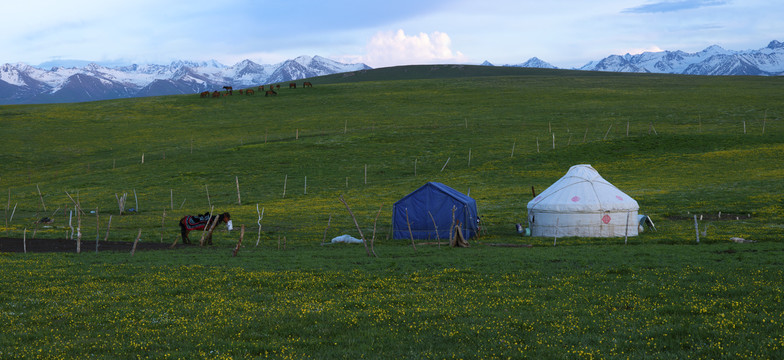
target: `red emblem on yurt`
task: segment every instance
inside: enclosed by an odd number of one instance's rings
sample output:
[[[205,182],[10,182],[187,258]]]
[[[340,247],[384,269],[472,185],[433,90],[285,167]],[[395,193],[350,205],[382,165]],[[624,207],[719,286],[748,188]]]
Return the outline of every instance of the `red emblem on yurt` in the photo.
[[[609,215],[604,215],[602,218],[602,222],[606,224],[610,224],[608,223],[612,220],[611,219]]]

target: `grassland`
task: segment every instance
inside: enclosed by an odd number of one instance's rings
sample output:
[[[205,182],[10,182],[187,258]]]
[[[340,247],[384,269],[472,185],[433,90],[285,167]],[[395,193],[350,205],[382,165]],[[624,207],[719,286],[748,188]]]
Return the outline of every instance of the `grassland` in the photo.
[[[313,89],[281,89],[277,97],[237,96],[201,100],[198,95],[143,98],[79,104],[0,106],[0,187],[7,197],[1,237],[64,237],[69,229],[66,209],[73,209],[69,194],[86,210],[81,229],[84,239],[103,238],[111,214],[111,240],[133,241],[141,228],[143,241],[172,242],[180,235],[176,223],[180,216],[210,210],[231,212],[236,226],[246,225],[245,246],[236,258],[230,256],[239,234],[219,231],[215,247],[145,253],[1,254],[2,269],[0,358],[261,358],[775,358],[784,351],[781,254],[784,131],[781,78],[633,75],[504,69],[494,73],[486,68],[428,65],[313,79]],[[636,199],[659,229],[630,239],[567,239],[521,238],[513,225],[523,221],[532,186],[540,192],[577,163],[589,163],[611,182]],[[441,181],[477,199],[486,234],[468,249],[417,246],[388,238],[392,203],[427,181]],[[338,196],[349,202],[365,234],[371,234],[376,213],[381,208],[375,245],[379,258],[367,258],[361,246],[319,246],[323,238],[357,232]],[[120,216],[115,195],[124,193],[137,212]],[[700,245],[696,245],[693,215],[702,215]],[[533,244],[533,248],[497,248],[492,243]],[[56,219],[51,228],[35,224],[43,215]],[[758,243],[733,244],[729,237],[742,237]],[[261,233],[257,233],[258,208],[264,210]]]

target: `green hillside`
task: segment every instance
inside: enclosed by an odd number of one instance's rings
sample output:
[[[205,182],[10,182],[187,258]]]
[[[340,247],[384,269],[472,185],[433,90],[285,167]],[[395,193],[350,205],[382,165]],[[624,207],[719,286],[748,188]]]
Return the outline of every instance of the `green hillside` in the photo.
[[[513,224],[523,221],[532,186],[541,192],[574,164],[591,163],[603,176],[641,203],[641,211],[662,224],[660,233],[641,236],[642,241],[682,242],[691,239],[687,224],[670,219],[703,213],[751,214],[751,219],[721,223],[714,239],[726,240],[730,235],[772,239],[779,229],[771,223],[781,212],[780,153],[782,149],[781,78],[632,75],[512,68],[444,66],[380,68],[352,76],[358,82],[334,83],[341,74],[313,80],[314,88],[281,89],[276,97],[235,95],[212,99],[195,95],[143,98],[63,105],[6,106],[0,108],[2,127],[0,187],[6,192],[8,212],[17,207],[6,233],[19,234],[37,219],[73,204],[66,194],[78,194],[83,208],[120,215],[115,194],[129,193],[129,207],[138,207],[139,213],[114,219],[119,238],[132,239],[136,228],[158,233],[163,210],[167,208],[167,240],[177,235],[175,218],[216,207],[216,211],[230,211],[240,225],[257,223],[256,203],[263,208],[269,237],[284,234],[298,242],[318,239],[331,213],[346,232],[352,223],[338,199],[342,193],[363,217],[365,227],[382,204],[381,228],[388,229],[392,203],[428,180],[443,182],[477,199],[490,240],[516,241]],[[63,212],[54,213],[56,228],[64,229]],[[36,236],[61,237],[62,232],[52,228]]]
[[[784,211],[784,110],[782,77],[699,77],[440,65],[391,68],[311,79],[313,88],[280,89],[277,96],[245,95],[200,98],[198,94],[72,104],[0,106],[0,203],[4,204],[0,241],[30,244],[45,238],[64,238],[77,226],[84,242],[81,253],[0,253],[0,359],[63,358],[96,359],[334,359],[519,359],[772,359],[784,353],[781,215]],[[513,225],[524,222],[527,201],[565,174],[571,165],[590,163],[603,177],[634,198],[659,229],[624,239],[520,237]],[[392,203],[428,181],[440,181],[477,199],[484,234],[466,249],[389,239]],[[96,239],[170,244],[180,237],[177,222],[183,215],[210,211],[231,213],[235,228],[247,227],[242,248],[232,256],[240,234],[220,227],[211,246],[130,253],[92,250]],[[373,257],[361,245],[320,243],[342,234],[359,235],[340,197],[350,205],[366,238],[375,238]],[[85,214],[68,220],[77,200]],[[128,196],[123,215],[116,199]],[[755,243],[732,243],[730,237],[742,237]],[[36,222],[44,216],[55,220],[50,225]]]
[[[389,67],[335,74],[319,77],[318,82],[323,83],[350,83],[362,81],[414,80],[467,78],[507,76],[533,76],[537,75],[576,76],[611,76],[615,73],[603,73],[567,70],[511,67],[502,67],[455,64],[448,64],[444,65],[410,65]]]

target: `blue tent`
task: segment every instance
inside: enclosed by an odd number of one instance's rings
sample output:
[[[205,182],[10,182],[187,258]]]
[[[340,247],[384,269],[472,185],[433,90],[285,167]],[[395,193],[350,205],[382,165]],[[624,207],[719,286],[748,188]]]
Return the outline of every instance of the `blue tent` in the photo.
[[[468,196],[453,189],[441,183],[429,182],[396,202],[393,207],[393,218],[392,222],[394,239],[410,239],[413,234],[413,239],[437,239],[433,220],[438,229],[438,238],[445,240],[449,239],[451,225],[453,220],[452,211],[454,206],[454,217],[455,223],[459,222],[464,238],[469,239],[478,232],[476,201]],[[411,229],[409,234],[409,222]]]

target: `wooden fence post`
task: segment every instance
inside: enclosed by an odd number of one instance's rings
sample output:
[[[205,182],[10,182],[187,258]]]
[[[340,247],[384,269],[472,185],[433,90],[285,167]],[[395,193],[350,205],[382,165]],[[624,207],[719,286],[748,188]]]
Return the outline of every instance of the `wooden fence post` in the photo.
[[[232,253],[232,257],[236,257],[242,242],[244,235],[245,231],[245,227],[244,223],[241,227],[240,237],[236,246]]]
[[[626,245],[628,241],[628,237],[629,223],[630,212],[627,211],[626,225],[625,228],[625,245]]]
[[[451,158],[452,157],[448,157],[447,161],[445,163],[442,168],[440,172],[444,172],[443,171],[446,167]]]
[[[258,202],[256,208],[257,208],[258,220],[257,222],[258,226],[258,235],[256,244],[256,248],[259,244],[261,232],[262,227],[261,222],[263,218],[264,211],[264,207],[259,214],[258,204]]]
[[[100,234],[100,227],[99,212],[97,207],[95,211],[96,217],[96,243],[95,250],[97,254],[98,252],[98,245]]]
[[[328,223],[325,229],[323,238],[322,243],[322,245],[324,245],[326,240],[327,232],[330,227],[332,215],[331,213],[328,220]]]
[[[240,207],[241,205],[240,188],[238,180],[238,176],[235,176],[236,186],[237,190],[238,204]]]
[[[405,211],[407,223],[408,228],[412,244],[412,246],[416,251],[416,248],[414,240],[409,218],[407,208],[405,208]]]
[[[166,214],[166,210],[165,208],[163,209],[162,218],[161,233],[161,237],[160,242],[163,243],[164,229]]]
[[[365,247],[366,252],[369,257],[371,254],[368,248],[367,243],[361,230],[360,226],[359,226],[355,216],[354,215],[346,201],[344,199],[342,193],[339,198],[340,202],[344,204],[352,218],[359,233],[361,239]]]
[[[374,242],[376,233],[378,216],[379,217],[383,207],[383,203],[381,206],[380,204],[379,210],[376,217],[374,221],[373,232],[373,234],[370,242],[371,244],[371,251],[375,257],[378,257],[375,252],[374,249]]]
[[[11,190],[9,187],[8,192],[8,201],[7,206],[5,209],[4,215],[5,221],[6,236],[8,236],[8,231],[9,233],[8,226],[9,221],[8,216],[8,212],[10,209],[11,194]]]
[[[132,249],[130,253],[130,256],[133,256],[135,253],[135,251],[141,235],[142,229],[140,228],[136,239],[135,240],[133,244]]]
[[[38,184],[36,184],[36,186],[39,196],[41,202],[43,207],[44,212],[46,212],[46,207]],[[10,195],[10,188],[9,190],[9,197]]]
[[[431,218],[432,222],[433,222],[436,236],[436,238],[438,245],[439,249],[441,247],[440,238],[437,225],[431,212],[428,209],[428,213]]]
[[[111,226],[112,215],[110,214],[109,220],[108,221],[106,233],[105,240],[106,241],[108,240],[110,228]]]

